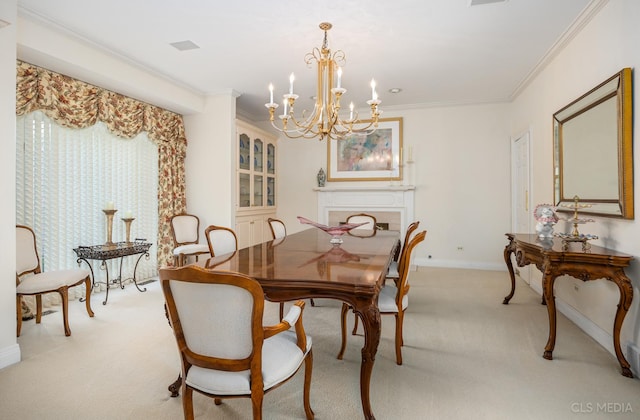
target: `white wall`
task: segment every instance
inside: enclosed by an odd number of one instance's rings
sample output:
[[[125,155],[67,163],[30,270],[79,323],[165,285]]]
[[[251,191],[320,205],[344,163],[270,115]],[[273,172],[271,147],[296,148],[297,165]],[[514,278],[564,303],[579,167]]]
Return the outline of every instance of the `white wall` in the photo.
[[[190,115],[184,117],[185,128],[188,141],[186,161],[186,179],[187,211],[198,216],[200,220],[201,234],[200,243],[207,243],[202,233],[205,227],[212,224],[231,227],[235,225],[234,217],[235,207],[233,200],[235,188],[235,134],[235,107],[236,95],[231,92],[226,95],[206,97],[203,112]]]
[[[16,161],[15,132],[16,123],[15,114],[15,91],[16,17],[17,4],[15,0],[0,2],[0,19],[11,24],[0,29],[0,98],[0,139],[3,139],[2,156],[0,167],[0,196],[5,198],[0,206],[0,238],[3,238],[0,256],[0,310],[0,368],[18,362],[20,358],[20,351],[16,337],[16,307],[14,274],[16,262],[15,257],[15,181]]]
[[[552,61],[526,88],[511,106],[511,121],[510,134],[516,134],[531,126],[533,130],[531,145],[533,174],[532,204],[553,202],[552,168],[553,162],[552,114],[625,67],[635,68],[634,97],[640,98],[637,70],[640,65],[640,27],[640,2],[629,0],[611,0],[594,18]],[[564,277],[556,281],[556,299],[565,304],[566,313],[577,315],[576,321],[612,352],[611,331],[619,295],[617,287],[611,282],[601,280],[584,283],[570,277]],[[636,256],[640,255],[640,221],[637,215],[635,220],[624,220],[595,217],[596,222],[581,226],[581,232],[596,234],[601,238],[593,244],[614,248],[621,252]],[[626,271],[634,286],[635,299],[623,325],[621,339],[624,352],[627,342],[638,348],[640,342],[640,329],[638,288],[640,271],[639,263],[636,259]],[[637,164],[640,160],[640,147],[634,147],[636,215],[640,201],[639,186],[640,169]],[[541,274],[535,269],[531,286],[541,291]],[[635,100],[634,125],[638,127],[638,108]],[[637,361],[629,360],[634,368],[638,369]]]

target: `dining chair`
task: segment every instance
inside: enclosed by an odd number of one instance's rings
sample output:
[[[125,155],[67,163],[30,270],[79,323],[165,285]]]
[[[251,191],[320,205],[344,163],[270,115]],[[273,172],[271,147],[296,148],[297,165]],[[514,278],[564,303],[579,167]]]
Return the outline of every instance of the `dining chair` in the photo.
[[[272,235],[272,239],[278,239],[282,238],[286,236],[286,228],[285,224],[281,220],[273,218],[268,218],[268,222]]]
[[[207,240],[209,251],[212,257],[215,256],[219,256],[236,251],[238,247],[237,237],[235,233],[232,229],[220,226],[210,225],[205,230],[205,236]]]
[[[410,239],[412,234],[418,228],[420,221],[415,221],[409,225],[406,232],[401,250],[399,256],[396,260],[391,261],[388,272],[386,276],[387,279],[393,279],[395,280],[399,278],[398,262],[402,259],[403,254],[407,248]]]
[[[225,398],[249,397],[252,403],[253,419],[261,419],[264,394],[277,387],[295,375],[304,362],[305,372],[303,387],[303,401],[306,419],[314,419],[314,414],[310,405],[310,388],[313,361],[311,337],[305,335],[302,319],[304,301],[298,301],[277,325],[263,326],[264,294],[262,287],[256,280],[239,273],[207,270],[198,266],[188,266],[179,268],[166,268],[158,270],[169,318],[180,354],[182,383],[181,388],[184,419],[194,419],[193,391],[214,399],[215,405],[220,405]]]
[[[29,227],[22,225],[16,225],[16,298],[17,320],[17,336],[20,337],[22,322],[22,296],[36,296],[36,323],[40,324],[42,315],[42,294],[57,292],[61,298],[64,331],[66,336],[71,335],[68,319],[68,289],[85,283],[85,306],[90,317],[94,316],[90,303],[92,289],[89,270],[83,269],[67,269],[42,272],[37,248],[35,232]]]
[[[273,218],[268,218],[269,225],[272,235],[273,240],[281,239],[286,237],[286,225],[281,220]],[[280,302],[279,309],[279,313],[281,319],[284,313],[284,302]],[[312,306],[315,306],[315,303],[313,299],[309,299]]]
[[[209,254],[208,244],[199,244],[199,226],[200,222],[197,216],[189,214],[178,214],[171,217],[171,230],[174,242],[176,246],[173,250],[173,254],[174,266],[184,266],[188,257],[193,256],[197,262],[199,255]]]
[[[424,240],[427,232],[423,231],[414,236],[409,242],[406,251],[403,252],[399,262],[399,269],[400,277],[392,284],[385,284],[380,291],[378,298],[378,307],[381,315],[395,315],[396,324],[395,341],[396,363],[402,366],[402,357],[401,348],[403,345],[403,327],[404,313],[407,308],[409,303],[408,294],[410,286],[408,282],[411,255],[415,247]],[[343,302],[341,316],[341,322],[342,344],[337,358],[342,359],[346,346],[347,335],[346,330],[346,318],[350,306]],[[355,335],[357,328],[357,324],[352,333]],[[355,319],[357,323],[357,317]]]
[[[367,223],[362,225],[355,228],[356,230],[358,229],[377,230],[376,219],[373,215],[362,213],[358,213],[360,214],[356,214],[348,216],[345,223]]]

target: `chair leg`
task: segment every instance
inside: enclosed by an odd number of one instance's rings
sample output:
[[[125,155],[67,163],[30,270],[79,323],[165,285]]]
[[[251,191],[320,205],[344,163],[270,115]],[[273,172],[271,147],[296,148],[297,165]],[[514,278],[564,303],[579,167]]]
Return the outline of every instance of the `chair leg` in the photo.
[[[347,335],[346,330],[346,319],[349,307],[346,303],[343,303],[341,313],[341,334],[342,338],[341,347],[336,359],[342,360],[344,352],[346,348]]]
[[[402,357],[401,348],[403,345],[403,319],[404,315],[402,311],[395,314],[396,322],[396,332],[395,341],[396,359],[397,365],[402,365]]]
[[[19,337],[21,332],[22,320],[22,314],[21,305],[22,299],[21,295],[17,294],[16,297],[17,320],[17,337]]]
[[[37,293],[36,298],[36,322],[38,325],[41,321],[42,315],[42,295]]]
[[[182,392],[182,400],[184,419],[187,420],[194,420],[193,399],[193,390],[186,385],[186,381],[183,381]]]
[[[90,317],[94,317],[94,313],[92,310],[90,302],[91,292],[92,292],[91,283],[89,276],[85,279],[85,289],[86,291],[85,304],[87,312]]]
[[[310,300],[311,306],[315,307],[315,303],[313,299],[311,298]]]
[[[214,404],[217,405],[221,405],[222,403],[222,399],[220,398],[214,398]]]
[[[279,307],[279,320],[282,320],[284,316],[284,302],[280,302]]]
[[[358,317],[354,312],[354,327],[352,331],[352,335],[356,335],[358,327]]]
[[[65,333],[66,336],[70,336],[71,334],[68,322],[68,289],[66,286],[59,289],[58,291],[61,297],[62,303],[63,321]]]
[[[251,389],[251,396],[253,416],[253,420],[262,420],[262,408],[264,392],[262,389]]]
[[[314,413],[310,405],[310,386],[312,377],[313,359],[312,348],[308,353],[305,359],[305,374],[303,394],[303,400],[306,416],[308,420],[314,419]]]

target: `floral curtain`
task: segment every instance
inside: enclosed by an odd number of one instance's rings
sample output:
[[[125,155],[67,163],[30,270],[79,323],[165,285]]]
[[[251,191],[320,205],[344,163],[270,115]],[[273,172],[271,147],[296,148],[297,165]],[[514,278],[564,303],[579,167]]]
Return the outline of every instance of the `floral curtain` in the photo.
[[[185,177],[185,168],[184,164],[187,143],[182,116],[174,113],[48,70],[22,61],[17,61],[16,114],[21,115],[40,109],[49,117],[61,125],[72,128],[81,128],[90,126],[99,121],[104,122],[112,133],[120,137],[131,139],[142,131],[147,132],[150,139],[157,144],[159,153],[158,228],[157,248],[159,266],[169,265],[172,260],[173,239],[170,230],[170,219],[172,215],[186,212]]]

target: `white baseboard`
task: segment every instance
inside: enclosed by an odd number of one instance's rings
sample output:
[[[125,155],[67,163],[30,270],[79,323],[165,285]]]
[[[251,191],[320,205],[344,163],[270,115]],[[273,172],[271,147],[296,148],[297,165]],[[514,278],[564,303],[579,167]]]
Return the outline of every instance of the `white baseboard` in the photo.
[[[14,364],[20,362],[21,358],[21,354],[19,345],[17,343],[10,346],[0,349],[0,369]]]
[[[506,271],[507,269],[505,263],[486,263],[474,261],[446,260],[440,260],[425,258],[414,258],[413,263],[417,266],[437,267],[448,268],[475,269],[493,271]]]

